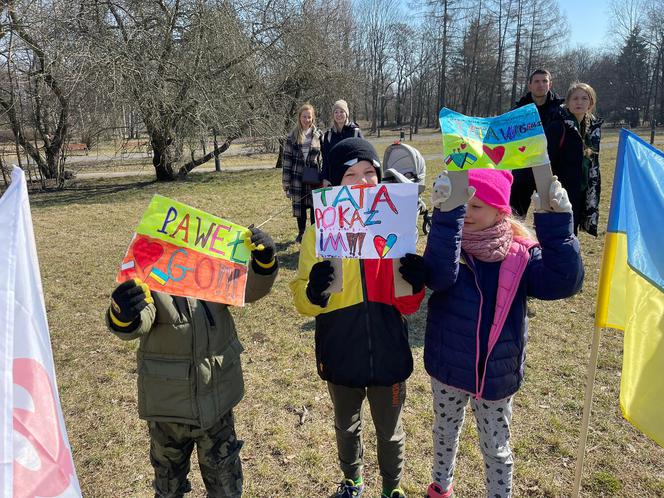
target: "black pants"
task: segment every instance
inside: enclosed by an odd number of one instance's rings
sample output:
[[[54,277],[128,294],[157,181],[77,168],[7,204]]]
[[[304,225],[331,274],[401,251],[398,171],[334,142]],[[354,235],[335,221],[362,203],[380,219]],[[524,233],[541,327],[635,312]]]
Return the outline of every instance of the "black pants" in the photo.
[[[243,442],[237,439],[235,431],[232,411],[228,411],[213,427],[204,430],[193,426],[171,422],[148,422],[150,438],[150,457],[155,474],[154,485],[156,498],[181,498],[192,489],[187,478],[190,468],[190,456],[196,446],[200,469],[208,498],[239,498],[242,494],[243,474],[239,455]]]
[[[513,183],[511,189],[510,202],[513,212],[516,216],[522,217],[526,217],[531,201],[532,192],[536,190],[536,186],[533,173],[531,168],[512,170],[513,178]]]
[[[299,217],[297,217],[298,234],[302,235],[305,231],[307,218],[307,212],[309,212],[310,223],[313,225],[314,223],[314,211],[312,207],[301,207],[301,212]]]

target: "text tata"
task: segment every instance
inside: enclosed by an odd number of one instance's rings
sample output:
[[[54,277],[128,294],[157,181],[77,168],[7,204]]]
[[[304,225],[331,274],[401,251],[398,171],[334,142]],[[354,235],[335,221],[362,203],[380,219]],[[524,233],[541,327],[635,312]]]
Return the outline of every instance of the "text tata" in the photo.
[[[472,139],[484,140],[486,138],[491,139],[497,142],[508,140],[513,140],[519,135],[526,134],[528,131],[542,126],[540,121],[510,125],[503,127],[499,127],[495,130],[495,125],[489,126],[481,126],[471,123],[470,124],[461,120],[453,119],[452,121],[456,128],[459,135]],[[499,133],[501,137],[497,134]]]
[[[371,185],[342,186],[332,201],[328,205],[327,192],[335,187],[327,187],[318,190],[324,209],[316,208],[315,213],[316,227],[325,229],[337,226],[341,229],[350,229],[358,222],[362,227],[381,223],[381,221],[374,218],[378,212],[377,207],[379,203],[386,203],[394,213],[398,215],[398,210],[389,195],[387,188],[383,185],[379,187],[371,202],[369,200],[370,194],[365,195],[365,189],[376,188]],[[365,210],[365,205],[371,207]]]
[[[206,230],[201,227],[205,224],[200,217],[196,216],[197,224],[194,247],[204,249],[228,258],[232,261],[242,264],[246,264],[248,262],[235,256],[239,245],[240,246],[244,243],[243,231],[235,229],[230,238],[226,238],[231,234],[232,227],[212,222]],[[162,226],[157,232],[167,235],[175,240],[176,235],[181,232],[180,236],[182,241],[189,244],[190,214],[186,213],[172,233],[167,233],[167,227],[178,220],[178,210],[174,207],[169,207],[164,219]],[[224,247],[230,251],[230,255],[219,246]]]

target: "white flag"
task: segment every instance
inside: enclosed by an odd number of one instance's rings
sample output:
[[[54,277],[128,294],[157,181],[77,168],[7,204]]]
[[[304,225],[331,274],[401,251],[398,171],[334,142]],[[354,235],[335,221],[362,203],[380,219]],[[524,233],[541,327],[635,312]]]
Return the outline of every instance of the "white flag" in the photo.
[[[11,185],[0,199],[0,436],[0,496],[17,498],[50,497],[80,497],[81,493],[76,475],[60,406],[55,374],[26,184],[23,170],[14,166]]]

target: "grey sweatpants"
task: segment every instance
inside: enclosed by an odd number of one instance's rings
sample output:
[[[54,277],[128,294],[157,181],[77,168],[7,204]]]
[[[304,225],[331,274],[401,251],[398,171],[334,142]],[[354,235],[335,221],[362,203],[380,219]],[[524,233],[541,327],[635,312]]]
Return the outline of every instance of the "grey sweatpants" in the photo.
[[[487,496],[491,498],[511,498],[513,459],[509,443],[512,412],[512,397],[497,401],[478,399],[469,394],[442,383],[433,378],[431,378],[435,419],[433,426],[433,447],[434,451],[432,475],[433,481],[441,486],[446,492],[452,484],[459,438],[464,422],[465,408],[469,400],[475,417],[480,441],[480,447],[485,465]]]
[[[386,387],[379,386],[364,388],[354,388],[328,383],[328,389],[332,400],[335,416],[335,425],[339,462],[345,478],[357,480],[362,474],[363,462],[362,423],[362,409],[364,398],[368,399],[377,438],[377,456],[384,489],[391,489],[399,486],[403,471],[405,442],[405,432],[401,423],[401,416],[406,394],[406,386],[405,382]]]

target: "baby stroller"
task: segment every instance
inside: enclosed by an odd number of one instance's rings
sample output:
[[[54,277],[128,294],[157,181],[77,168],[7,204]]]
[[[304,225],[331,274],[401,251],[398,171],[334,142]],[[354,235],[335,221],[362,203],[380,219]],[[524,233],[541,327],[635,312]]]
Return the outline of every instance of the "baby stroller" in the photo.
[[[384,153],[382,165],[382,182],[387,183],[417,183],[419,187],[418,207],[418,211],[423,217],[422,229],[425,235],[428,234],[431,224],[431,220],[425,202],[422,200],[421,195],[425,189],[425,185],[426,167],[424,158],[418,150],[409,145],[397,141],[388,146]]]

